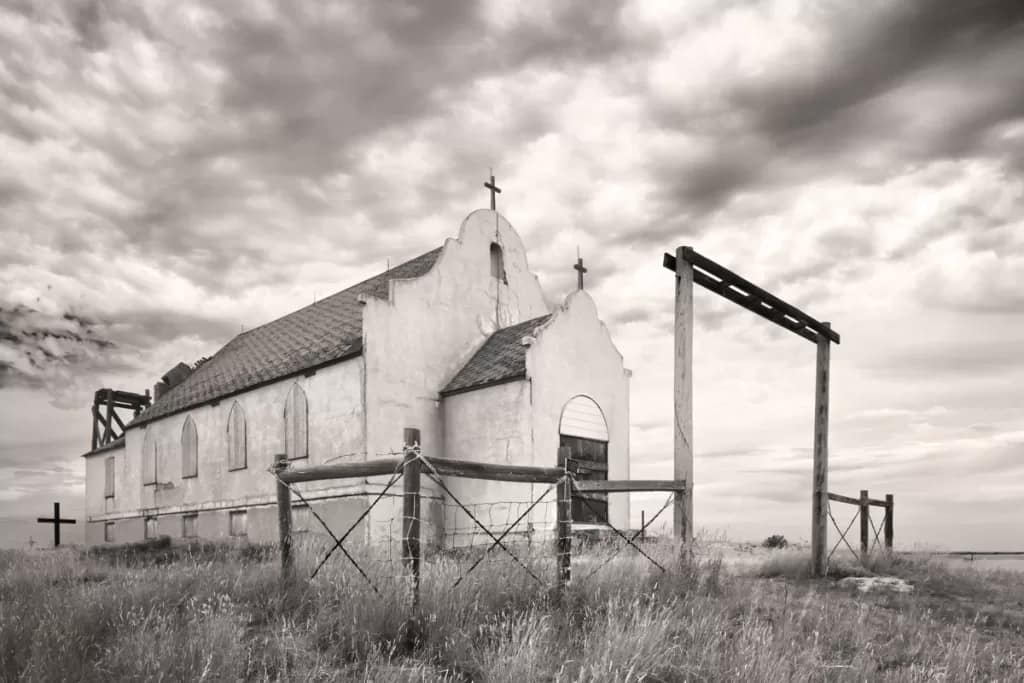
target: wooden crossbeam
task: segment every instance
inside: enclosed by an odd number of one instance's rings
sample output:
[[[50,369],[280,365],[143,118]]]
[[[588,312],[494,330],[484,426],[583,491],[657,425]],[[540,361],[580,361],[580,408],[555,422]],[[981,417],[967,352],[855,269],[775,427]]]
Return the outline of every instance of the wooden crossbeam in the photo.
[[[683,247],[681,251],[684,259],[694,267],[693,279],[695,283],[806,339],[816,343],[820,335],[832,342],[840,344],[840,335],[826,325],[726,268],[688,247]],[[675,273],[677,262],[676,256],[666,253],[663,258],[663,266]]]
[[[828,498],[835,501],[859,506],[861,503],[860,499],[829,492],[828,494]],[[869,505],[881,507],[887,507],[888,505],[887,501],[878,499],[869,499],[866,500]]]
[[[290,484],[303,482],[342,478],[363,478],[371,476],[380,476],[394,473],[402,463],[402,457],[387,457],[364,462],[335,464],[316,466],[299,469],[286,469],[279,472],[278,477],[285,483]]]
[[[600,492],[604,493],[617,492],[662,491],[686,491],[686,482],[681,480],[575,480],[573,485],[576,490],[582,492]]]
[[[563,469],[554,467],[522,466],[475,462],[430,457],[429,461],[440,474],[454,476],[487,480],[519,482],[526,483],[553,483],[559,481],[565,474]]]

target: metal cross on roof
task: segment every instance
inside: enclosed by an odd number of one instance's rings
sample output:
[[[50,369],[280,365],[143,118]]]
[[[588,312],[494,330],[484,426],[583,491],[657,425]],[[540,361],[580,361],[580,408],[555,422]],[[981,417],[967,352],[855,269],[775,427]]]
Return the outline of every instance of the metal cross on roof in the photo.
[[[490,190],[490,206],[491,210],[496,210],[496,193],[501,193],[501,189],[496,186],[493,172],[491,172],[490,181],[484,183],[484,186]]]
[[[580,256],[578,250],[578,255],[576,264],[572,267],[578,272],[578,289],[581,290],[584,288],[584,281],[583,277],[586,272],[588,272],[588,269],[584,267],[582,258]]]

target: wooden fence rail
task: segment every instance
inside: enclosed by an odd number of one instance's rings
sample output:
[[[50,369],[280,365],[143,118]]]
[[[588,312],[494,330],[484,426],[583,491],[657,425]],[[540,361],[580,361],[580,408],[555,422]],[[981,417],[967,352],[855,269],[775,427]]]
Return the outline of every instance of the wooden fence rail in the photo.
[[[572,536],[572,491],[613,493],[622,492],[662,491],[675,493],[678,507],[681,498],[685,503],[686,480],[574,480],[566,468],[510,465],[457,460],[439,457],[423,457],[420,452],[420,434],[418,429],[408,428],[404,432],[404,454],[400,457],[385,457],[365,462],[332,464],[293,469],[283,453],[275,458],[274,474],[277,478],[277,496],[282,577],[289,578],[293,569],[291,485],[305,482],[389,475],[403,478],[402,560],[413,579],[413,606],[418,606],[422,555],[421,532],[421,476],[427,476],[438,482],[446,492],[448,488],[436,477],[445,476],[530,484],[544,483],[556,484],[556,586],[560,595],[571,578]],[[501,543],[501,539],[484,530],[498,546],[509,552]]]

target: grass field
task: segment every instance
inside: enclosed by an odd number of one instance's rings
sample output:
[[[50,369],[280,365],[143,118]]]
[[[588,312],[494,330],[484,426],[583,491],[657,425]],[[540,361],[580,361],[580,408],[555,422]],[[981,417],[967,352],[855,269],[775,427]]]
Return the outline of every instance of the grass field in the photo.
[[[645,547],[669,570],[663,574],[633,552],[624,552],[591,576],[583,578],[609,551],[596,548],[577,560],[574,582],[560,601],[511,562],[493,556],[454,590],[450,587],[467,566],[466,560],[448,559],[426,563],[419,614],[410,613],[408,585],[383,577],[384,564],[366,562],[383,588],[379,597],[341,557],[333,558],[319,577],[283,585],[271,551],[257,548],[153,549],[92,555],[73,550],[0,553],[0,678],[4,681],[119,681],[328,680],[621,681],[1024,681],[1024,573],[959,571],[923,560],[878,560],[875,571],[908,578],[917,588],[911,595],[860,595],[831,579],[813,580],[806,575],[807,556],[779,550],[757,565],[732,571],[715,559],[683,560],[675,547],[654,544]],[[531,558],[531,567],[544,579],[554,575],[549,558]],[[299,575],[307,576],[315,557],[300,553]]]

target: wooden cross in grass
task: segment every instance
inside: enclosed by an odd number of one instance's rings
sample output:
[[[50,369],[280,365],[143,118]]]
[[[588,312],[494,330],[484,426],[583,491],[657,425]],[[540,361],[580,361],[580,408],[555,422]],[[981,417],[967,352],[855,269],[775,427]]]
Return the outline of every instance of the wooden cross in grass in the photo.
[[[60,524],[76,524],[76,519],[62,519],[60,515],[60,503],[56,501],[53,505],[54,510],[52,518],[37,518],[37,523],[45,523],[52,524],[54,529],[54,547],[59,547],[60,543]]]

